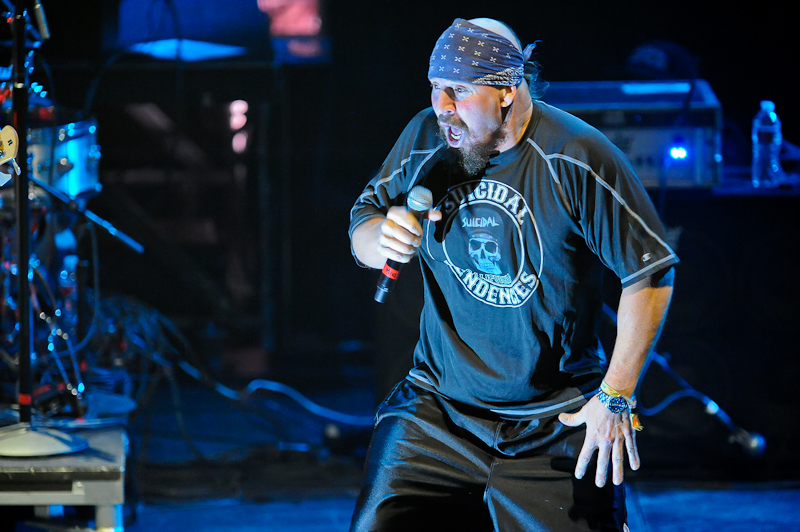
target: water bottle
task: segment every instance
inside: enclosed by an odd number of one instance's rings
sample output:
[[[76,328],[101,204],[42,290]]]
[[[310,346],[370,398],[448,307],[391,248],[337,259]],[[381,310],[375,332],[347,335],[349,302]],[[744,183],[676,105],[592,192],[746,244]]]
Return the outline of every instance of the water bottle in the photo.
[[[783,171],[780,165],[779,155],[782,142],[781,122],[775,111],[775,104],[771,101],[766,100],[760,102],[760,110],[754,117],[752,129],[752,143],[753,147],[752,168],[752,183],[754,187],[774,187],[779,185],[783,177]]]

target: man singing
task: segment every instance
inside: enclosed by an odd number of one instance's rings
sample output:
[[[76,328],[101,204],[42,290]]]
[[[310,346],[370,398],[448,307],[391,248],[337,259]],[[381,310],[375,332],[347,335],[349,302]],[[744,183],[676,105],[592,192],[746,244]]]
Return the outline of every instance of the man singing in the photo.
[[[627,159],[599,132],[578,119],[543,102],[537,67],[510,27],[493,19],[455,20],[437,41],[428,64],[432,106],[416,115],[406,127],[377,175],[370,181],[351,211],[350,235],[353,253],[360,265],[382,269],[387,259],[406,263],[419,252],[424,282],[424,304],[413,368],[378,408],[362,489],[352,523],[352,531],[518,531],[627,530],[623,470],[625,455],[632,469],[639,469],[632,398],[645,359],[660,333],[672,294],[673,266],[678,262],[651,202]],[[598,341],[604,268],[611,269],[621,282],[616,344],[609,359]],[[404,205],[409,191],[418,184],[432,191],[435,207],[420,224]]]

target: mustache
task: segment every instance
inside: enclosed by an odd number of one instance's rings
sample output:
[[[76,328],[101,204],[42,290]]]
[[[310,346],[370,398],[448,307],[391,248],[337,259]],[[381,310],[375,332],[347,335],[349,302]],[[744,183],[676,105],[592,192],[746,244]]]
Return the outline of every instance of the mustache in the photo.
[[[453,126],[459,129],[466,131],[468,128],[458,117],[454,116],[448,117],[440,117],[438,120],[438,125],[441,127],[446,125],[449,126]]]

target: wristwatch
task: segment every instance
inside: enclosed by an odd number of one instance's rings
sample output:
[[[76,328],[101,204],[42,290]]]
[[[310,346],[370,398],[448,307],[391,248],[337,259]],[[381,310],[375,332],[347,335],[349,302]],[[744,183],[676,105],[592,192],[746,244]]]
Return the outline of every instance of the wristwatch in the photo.
[[[618,414],[630,410],[629,402],[622,396],[612,396],[601,390],[598,392],[597,396],[601,403],[605,405],[611,413]]]

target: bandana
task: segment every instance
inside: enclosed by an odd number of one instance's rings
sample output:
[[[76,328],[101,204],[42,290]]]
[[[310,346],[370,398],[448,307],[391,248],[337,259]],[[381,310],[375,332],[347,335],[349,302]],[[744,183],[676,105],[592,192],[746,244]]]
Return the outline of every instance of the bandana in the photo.
[[[518,86],[523,79],[525,63],[536,44],[529,45],[522,54],[508,39],[471,23],[464,19],[456,19],[437,41],[430,59],[428,77],[445,79],[483,85],[508,86]]]

